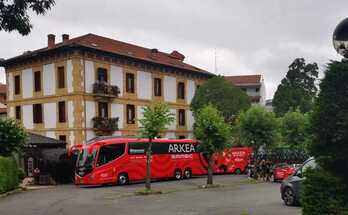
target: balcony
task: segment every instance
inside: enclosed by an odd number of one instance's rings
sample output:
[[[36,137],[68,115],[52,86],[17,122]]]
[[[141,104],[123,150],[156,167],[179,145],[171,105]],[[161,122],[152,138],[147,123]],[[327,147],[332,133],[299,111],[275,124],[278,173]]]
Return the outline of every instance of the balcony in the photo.
[[[118,97],[118,96],[120,92],[119,88],[117,86],[111,85],[106,82],[99,82],[99,81],[93,84],[93,93],[96,97],[113,98]]]
[[[103,136],[112,135],[113,132],[118,130],[118,122],[119,118],[118,117],[114,118],[100,117],[94,117],[92,120],[94,130],[97,136]]]

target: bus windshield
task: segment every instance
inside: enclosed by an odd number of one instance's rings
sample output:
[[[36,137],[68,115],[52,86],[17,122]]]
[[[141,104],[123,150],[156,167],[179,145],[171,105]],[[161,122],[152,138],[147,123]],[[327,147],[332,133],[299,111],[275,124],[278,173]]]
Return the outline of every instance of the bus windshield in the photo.
[[[77,163],[77,167],[93,168],[93,164],[96,154],[96,150],[93,150],[93,151],[91,154],[88,149],[83,149],[81,153],[79,155]]]

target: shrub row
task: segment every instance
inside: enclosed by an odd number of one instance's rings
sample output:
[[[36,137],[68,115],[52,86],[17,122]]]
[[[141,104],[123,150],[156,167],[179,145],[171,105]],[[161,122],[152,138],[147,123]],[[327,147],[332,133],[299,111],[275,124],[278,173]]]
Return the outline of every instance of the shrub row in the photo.
[[[18,178],[19,172],[20,172],[14,159],[13,158],[5,157],[1,157],[0,155],[0,193],[3,193],[14,189],[18,186],[19,182],[19,176]]]

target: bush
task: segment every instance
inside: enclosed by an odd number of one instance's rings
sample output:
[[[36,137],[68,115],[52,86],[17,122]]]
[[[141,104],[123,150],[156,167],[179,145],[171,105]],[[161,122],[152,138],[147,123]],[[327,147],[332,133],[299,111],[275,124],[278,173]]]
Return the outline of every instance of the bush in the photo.
[[[5,157],[1,157],[0,155],[0,193],[2,193],[15,189],[18,185],[19,182],[18,177],[18,170],[17,165],[14,159],[13,158]]]
[[[19,168],[18,167],[17,173],[19,181],[22,181],[25,177],[25,173],[23,169]]]
[[[324,169],[317,169],[310,169],[305,173],[306,177],[303,184],[304,187],[302,195],[301,202],[303,206],[303,215],[316,215],[320,214],[335,215],[342,215],[346,214],[342,208],[344,207],[348,197],[345,195],[348,191],[347,187],[342,180],[335,176],[323,170]]]

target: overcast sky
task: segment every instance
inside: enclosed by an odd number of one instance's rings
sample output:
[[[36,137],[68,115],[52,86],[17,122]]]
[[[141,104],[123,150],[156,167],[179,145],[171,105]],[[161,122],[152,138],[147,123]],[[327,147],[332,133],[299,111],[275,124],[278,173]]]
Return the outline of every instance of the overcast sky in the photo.
[[[341,59],[334,50],[332,44],[332,33],[336,25],[343,19],[348,16],[348,1],[306,0],[259,0],[255,1],[239,0],[131,0],[124,1],[103,0],[56,0],[56,4],[46,16],[30,16],[34,27],[30,35],[24,37],[16,33],[0,32],[0,58],[9,58],[20,54],[27,50],[33,50],[47,46],[47,34],[52,33],[57,35],[56,40],[61,41],[61,34],[66,33],[73,37],[88,33],[93,33],[151,48],[157,48],[162,51],[169,52],[175,49],[182,53],[186,56],[185,62],[218,74],[231,75],[262,74],[266,82],[267,98],[272,98],[277,86],[285,75],[289,64],[297,57],[304,57],[307,62],[317,62],[322,70],[330,59]],[[0,81],[5,81],[4,71],[0,68]],[[215,52],[216,56],[217,71],[215,67]]]

